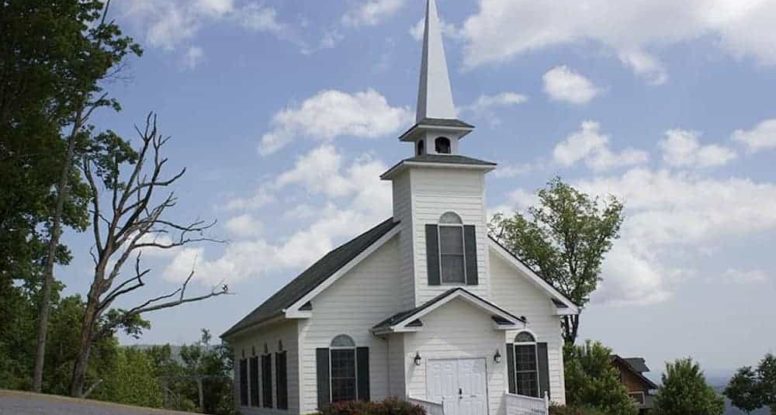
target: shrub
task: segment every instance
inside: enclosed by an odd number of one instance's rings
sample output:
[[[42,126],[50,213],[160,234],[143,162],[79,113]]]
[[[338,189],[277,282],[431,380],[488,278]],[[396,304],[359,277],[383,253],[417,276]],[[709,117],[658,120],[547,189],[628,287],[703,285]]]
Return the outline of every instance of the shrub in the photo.
[[[621,384],[617,370],[611,364],[611,351],[600,343],[587,341],[584,345],[579,346],[567,345],[564,350],[565,379],[567,404],[572,408],[579,408],[585,410],[580,414],[596,413],[625,415],[636,415],[638,411],[632,399],[628,396],[627,389]],[[595,409],[599,412],[589,412]]]
[[[596,409],[587,407],[560,406],[552,405],[549,412],[550,415],[607,415],[606,413]]]
[[[322,415],[425,415],[425,411],[422,407],[394,398],[389,398],[382,401],[376,402],[352,401],[333,403],[322,410],[319,414]]]

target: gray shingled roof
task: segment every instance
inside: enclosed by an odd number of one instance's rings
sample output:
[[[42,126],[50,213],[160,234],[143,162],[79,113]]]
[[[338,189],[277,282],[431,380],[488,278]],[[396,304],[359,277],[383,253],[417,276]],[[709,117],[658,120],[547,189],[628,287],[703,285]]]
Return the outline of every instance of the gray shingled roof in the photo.
[[[472,158],[460,155],[449,155],[429,154],[425,154],[403,160],[402,162],[411,162],[434,163],[457,164],[482,165],[485,166],[496,166],[496,163]]]
[[[645,363],[645,359],[640,357],[632,357],[630,358],[623,358],[632,368],[640,373],[649,372],[650,370]]]
[[[229,329],[221,335],[222,339],[228,337],[243,329],[253,326],[282,315],[284,309],[292,305],[315,288],[373,244],[397,225],[393,218],[389,218],[376,226],[337,248],[331,251],[303,272]]]
[[[390,177],[395,172],[402,168],[405,163],[418,163],[441,164],[467,165],[470,166],[482,166],[485,168],[493,167],[497,165],[496,163],[472,158],[460,155],[453,155],[425,154],[405,159],[397,163],[379,177],[384,179]]]

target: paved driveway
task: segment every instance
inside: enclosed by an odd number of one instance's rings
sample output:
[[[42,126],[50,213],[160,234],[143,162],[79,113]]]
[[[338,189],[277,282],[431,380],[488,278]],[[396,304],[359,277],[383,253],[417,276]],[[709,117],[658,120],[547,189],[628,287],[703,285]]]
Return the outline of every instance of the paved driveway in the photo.
[[[145,408],[88,400],[77,399],[57,396],[5,390],[0,390],[0,415],[46,415],[50,414],[63,415],[174,415],[188,414],[184,412]]]

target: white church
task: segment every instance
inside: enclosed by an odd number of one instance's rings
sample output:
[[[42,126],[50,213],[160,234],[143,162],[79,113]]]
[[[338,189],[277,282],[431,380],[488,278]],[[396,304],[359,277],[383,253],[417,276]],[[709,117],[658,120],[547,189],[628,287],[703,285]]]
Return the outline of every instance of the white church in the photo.
[[[456,118],[435,0],[427,1],[416,123],[398,138],[412,144],[414,155],[399,162],[380,176],[393,187],[393,216],[325,255],[223,334],[234,350],[236,402],[242,414],[306,414],[336,402],[354,400],[381,400],[392,396],[418,404],[434,415],[486,415],[546,414],[549,403],[565,403],[561,326],[562,316],[579,313],[578,307],[487,235],[485,175],[496,168],[496,164],[460,155],[459,143],[474,127]]]

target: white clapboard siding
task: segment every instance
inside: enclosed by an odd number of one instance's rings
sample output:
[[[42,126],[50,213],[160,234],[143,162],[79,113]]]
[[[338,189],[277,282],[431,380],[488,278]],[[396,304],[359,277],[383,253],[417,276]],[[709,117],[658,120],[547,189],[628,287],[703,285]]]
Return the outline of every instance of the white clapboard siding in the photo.
[[[478,286],[467,286],[466,289],[484,298],[488,298],[490,291],[488,265],[488,246],[486,221],[484,173],[479,170],[446,169],[434,168],[415,168],[410,171],[412,186],[412,206],[414,254],[413,262],[415,273],[415,305],[418,306],[452,287],[446,285],[428,286],[425,224],[437,224],[442,214],[451,211],[459,215],[465,224],[475,226],[477,241],[478,275],[479,282]]]
[[[299,413],[299,395],[298,382],[299,374],[298,333],[297,322],[293,320],[288,320],[281,323],[262,327],[260,329],[248,331],[236,338],[231,340],[235,356],[235,379],[236,399],[241,413],[246,415],[259,414],[263,415]],[[245,359],[252,357],[254,350],[257,357],[264,354],[264,347],[265,343],[272,355],[272,384],[273,408],[263,408],[239,406],[239,361],[244,355]],[[280,351],[278,341],[282,341],[283,350],[287,352],[287,376],[288,398],[288,410],[276,409],[277,403],[276,366],[275,353]]]
[[[413,247],[413,237],[415,224],[412,219],[412,198],[411,194],[412,190],[409,171],[393,179],[393,207],[394,219],[400,222],[399,246],[400,258],[400,287],[402,294],[400,300],[403,309],[409,309],[415,306],[414,296],[415,286],[414,280]]]
[[[403,399],[407,398],[405,386],[405,353],[403,335],[392,335],[387,337],[388,345],[388,365],[389,371],[388,375],[389,385],[389,396],[397,397]]]
[[[435,310],[423,318],[423,330],[415,333],[404,333],[404,350],[408,397],[427,399],[426,380],[426,367],[429,359],[462,358],[482,358],[486,361],[489,415],[503,415],[505,411],[503,402],[506,389],[506,364],[504,359],[498,364],[493,361],[496,349],[505,357],[504,332],[495,330],[489,314],[459,298],[451,301]],[[423,358],[421,365],[416,366],[413,361],[416,351]]]
[[[548,342],[548,357],[550,373],[550,390],[552,401],[561,404],[565,403],[565,390],[563,376],[563,366],[562,353],[563,343],[561,329],[560,317],[554,315],[554,306],[546,293],[535,286],[518,270],[495,253],[491,253],[490,258],[492,293],[492,300],[501,307],[513,314],[519,316],[525,316],[528,321],[528,327],[536,336],[538,342]],[[517,331],[507,331],[507,340],[514,339]]]
[[[336,335],[345,334],[353,338],[357,346],[369,346],[370,364],[370,392],[372,400],[378,400],[389,396],[387,354],[388,345],[386,340],[373,336],[369,331],[374,325],[401,310],[399,277],[399,253],[398,238],[394,237],[342,277],[338,281],[312,300],[312,317],[300,322],[301,368],[301,413],[315,412],[317,404],[316,359],[315,348],[328,347]]]

